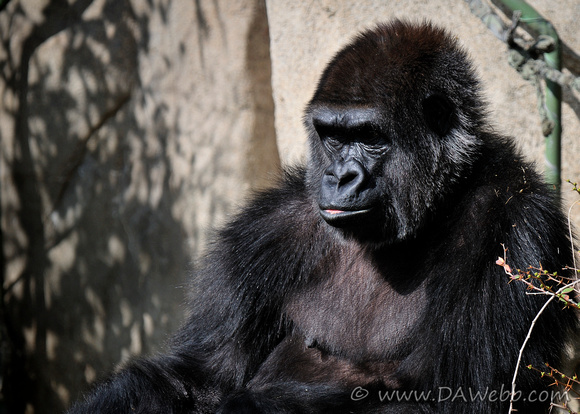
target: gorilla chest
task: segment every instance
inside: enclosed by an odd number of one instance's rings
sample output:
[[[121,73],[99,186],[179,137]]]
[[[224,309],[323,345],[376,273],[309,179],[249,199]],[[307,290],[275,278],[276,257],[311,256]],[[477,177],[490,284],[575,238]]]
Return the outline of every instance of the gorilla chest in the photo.
[[[389,281],[389,276],[384,270],[375,268],[371,262],[362,260],[343,261],[331,274],[323,277],[317,282],[299,292],[287,302],[286,314],[299,334],[304,335],[307,346],[315,346],[331,353],[354,359],[382,359],[386,357],[402,357],[401,353],[406,353],[402,345],[408,342],[412,334],[421,330],[416,327],[422,319],[425,308],[426,295],[423,286],[419,283],[405,283],[404,288]]]

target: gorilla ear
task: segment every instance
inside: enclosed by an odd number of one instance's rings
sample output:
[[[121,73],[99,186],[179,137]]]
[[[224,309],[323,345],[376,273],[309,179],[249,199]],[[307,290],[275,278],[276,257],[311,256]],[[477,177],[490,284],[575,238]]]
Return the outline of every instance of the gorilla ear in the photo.
[[[428,127],[440,136],[446,135],[452,125],[454,110],[453,106],[447,98],[441,95],[435,94],[426,98],[423,102],[423,113]]]

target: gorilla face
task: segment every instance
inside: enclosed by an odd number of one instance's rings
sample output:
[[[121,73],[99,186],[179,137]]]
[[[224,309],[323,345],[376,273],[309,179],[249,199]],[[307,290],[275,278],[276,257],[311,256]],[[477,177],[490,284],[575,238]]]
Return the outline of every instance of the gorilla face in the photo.
[[[384,158],[389,148],[384,136],[375,124],[378,114],[375,109],[334,109],[327,107],[318,107],[313,112],[313,124],[327,157],[327,164],[320,183],[319,204],[321,214],[327,222],[337,227],[350,226],[357,222],[368,220],[369,216],[376,214],[380,206],[381,193],[379,183],[381,162]]]
[[[311,159],[309,166],[309,185],[318,204],[322,218],[330,225],[356,237],[390,243],[407,239],[415,234],[436,209],[438,201],[448,194],[477,158],[478,139],[474,133],[483,121],[480,106],[474,98],[478,97],[477,81],[463,51],[458,48],[454,39],[441,40],[447,33],[427,25],[421,30],[401,22],[395,22],[362,35],[338,54],[329,64],[307,109],[305,123],[310,136]],[[448,49],[440,50],[442,44],[448,45]]]

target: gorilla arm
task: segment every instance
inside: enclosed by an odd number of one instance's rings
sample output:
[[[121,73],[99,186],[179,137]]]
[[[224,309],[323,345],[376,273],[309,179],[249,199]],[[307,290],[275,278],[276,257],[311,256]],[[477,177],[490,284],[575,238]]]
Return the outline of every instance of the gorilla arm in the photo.
[[[424,335],[435,339],[433,346],[426,345],[422,358],[432,354],[437,349],[441,350],[433,368],[433,381],[435,385],[470,393],[509,392],[519,352],[533,319],[548,298],[542,295],[529,295],[524,284],[516,281],[509,282],[509,278],[501,267],[495,264],[497,257],[503,255],[502,245],[507,249],[507,262],[514,270],[537,266],[560,273],[572,259],[566,226],[552,195],[535,172],[518,157],[508,156],[499,148],[505,149],[512,145],[497,137],[489,137],[490,144],[482,158],[486,165],[478,165],[473,169],[478,172],[469,179],[470,188],[450,215],[452,224],[444,224],[449,233],[440,251],[439,272],[429,289],[434,301],[432,307],[433,332]],[[515,407],[521,412],[532,413],[546,412],[549,401],[533,401],[528,398],[548,389],[548,383],[538,373],[524,368],[530,364],[538,368],[549,362],[551,366],[559,366],[563,346],[576,317],[570,309],[563,309],[554,300],[538,321],[526,346],[519,370],[516,388],[521,396]],[[464,409],[468,412],[502,412],[509,402],[504,399],[471,399]],[[438,303],[454,304],[447,310],[433,305]],[[441,404],[452,406],[451,399]],[[455,407],[453,412],[462,412],[460,408]],[[461,286],[460,290],[448,287]],[[458,355],[470,355],[465,358]]]

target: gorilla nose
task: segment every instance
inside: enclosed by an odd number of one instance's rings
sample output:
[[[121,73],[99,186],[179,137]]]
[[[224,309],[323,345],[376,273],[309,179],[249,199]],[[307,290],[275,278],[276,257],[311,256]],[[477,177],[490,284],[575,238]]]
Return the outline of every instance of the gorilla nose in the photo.
[[[337,161],[328,168],[326,172],[326,178],[335,183],[338,197],[356,197],[363,188],[367,180],[367,174],[363,166],[357,160],[350,160],[346,161]]]

